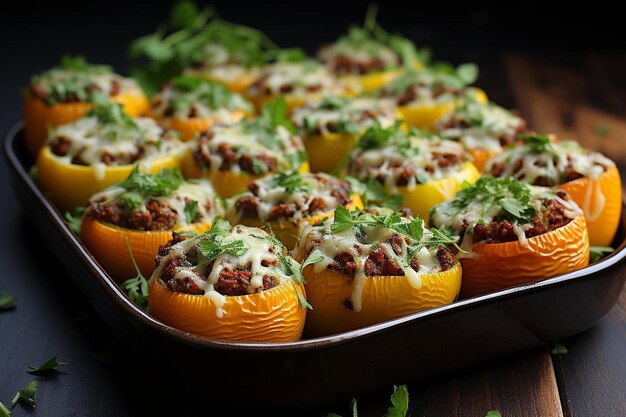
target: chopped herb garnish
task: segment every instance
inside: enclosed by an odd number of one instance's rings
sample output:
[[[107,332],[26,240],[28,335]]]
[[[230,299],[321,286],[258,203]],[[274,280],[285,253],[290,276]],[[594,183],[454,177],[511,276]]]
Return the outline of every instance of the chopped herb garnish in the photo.
[[[36,405],[36,398],[37,382],[38,381],[34,380],[29,383],[22,389],[18,391],[18,392],[15,396],[12,401],[13,407],[18,401],[22,402],[27,405],[34,408]]]
[[[164,169],[156,175],[140,173],[138,166],[135,166],[127,178],[116,185],[116,187],[120,187],[126,190],[119,198],[122,203],[132,210],[138,209],[146,198],[153,196],[162,196],[167,195],[175,191],[183,184],[184,180],[180,172],[177,168],[169,169]]]
[[[402,385],[398,387],[394,385],[394,391],[390,398],[392,405],[387,411],[384,417],[405,417],[408,411],[409,395],[406,385]]]
[[[60,366],[67,365],[70,363],[58,361],[56,356],[54,356],[38,367],[28,366],[29,370],[28,373],[35,375],[44,375],[53,372],[59,372],[58,367]]]
[[[533,134],[519,134],[518,137],[519,139],[523,140],[524,144],[534,153],[549,153],[558,156],[557,152],[554,148],[550,136],[543,134],[531,133]]]
[[[502,417],[500,412],[498,411],[488,411],[485,417]]]
[[[217,215],[213,222],[212,228],[208,231],[198,235],[196,245],[203,258],[203,263],[208,264],[212,262],[221,255],[225,253],[238,257],[243,256],[249,249],[248,245],[242,240],[229,240],[226,238],[231,227],[231,223]]]
[[[10,417],[11,413],[9,409],[0,401],[0,417]]]
[[[291,194],[295,192],[307,192],[312,190],[311,184],[305,181],[302,175],[296,171],[291,171],[286,173],[281,172],[274,175],[268,179],[268,188],[272,188],[279,187],[285,188],[285,191]]]
[[[103,104],[94,108],[87,113],[87,116],[93,117],[97,117],[100,123],[105,124],[122,126],[133,129],[140,129],[134,119],[125,113],[121,104],[117,103],[111,103],[109,104]]]
[[[594,126],[594,133],[599,136],[606,136],[610,133],[610,129],[611,130],[609,126],[605,124],[598,124]]]
[[[77,207],[72,210],[65,212],[64,216],[67,222],[68,226],[76,235],[80,235],[81,222],[85,212],[85,207]]]
[[[402,206],[404,199],[401,195],[388,192],[381,183],[374,178],[371,178],[365,183],[353,177],[348,176],[343,179],[348,182],[349,182],[353,191],[361,196],[363,203],[366,208],[372,206],[386,207],[394,211],[398,210]]]
[[[590,246],[590,263],[593,263],[598,261],[604,257],[608,254],[612,253],[615,249],[611,247],[605,246]]]
[[[198,202],[197,200],[190,200],[186,202],[184,210],[186,218],[187,223],[191,224],[194,223],[197,216]]]
[[[293,281],[293,285],[299,299],[301,306],[310,310],[314,309],[308,302],[305,297],[301,292],[296,283],[301,284],[305,283],[302,273],[303,267],[294,259],[290,256],[284,256],[280,255],[281,268],[285,274],[292,277]]]
[[[564,355],[568,353],[567,349],[562,343],[558,342],[554,342],[551,347],[551,351],[550,351],[552,355]]]
[[[149,294],[149,281],[144,277],[139,268],[136,261],[129,243],[128,238],[125,238],[126,244],[132,262],[137,273],[136,277],[127,280],[122,283],[121,286],[127,294],[130,300],[142,309],[146,310],[148,306]]]
[[[0,291],[0,311],[9,310],[15,308],[14,301],[14,297],[11,295],[3,291]]]

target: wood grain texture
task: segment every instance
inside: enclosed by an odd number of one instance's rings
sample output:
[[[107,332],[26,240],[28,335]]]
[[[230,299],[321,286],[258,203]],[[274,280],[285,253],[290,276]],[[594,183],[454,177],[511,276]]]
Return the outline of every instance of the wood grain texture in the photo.
[[[626,60],[626,54],[599,55],[590,54],[581,58],[577,65],[569,65],[561,61],[546,61],[545,57],[534,56],[508,55],[505,60],[508,75],[516,101],[524,116],[528,118],[530,126],[540,132],[557,133],[560,137],[575,139],[588,148],[601,152],[616,162],[623,177],[626,171],[626,76],[623,70]],[[624,416],[626,412],[626,288],[615,306],[595,327],[584,333],[563,341],[569,352],[565,355],[554,357],[555,369],[565,416],[580,417],[595,415]]]

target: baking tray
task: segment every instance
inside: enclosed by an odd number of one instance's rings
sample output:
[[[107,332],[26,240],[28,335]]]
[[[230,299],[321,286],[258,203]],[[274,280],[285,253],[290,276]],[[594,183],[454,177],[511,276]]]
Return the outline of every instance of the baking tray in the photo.
[[[16,123],[5,137],[4,154],[12,171],[11,179],[25,215],[38,229],[52,253],[60,259],[72,280],[129,352],[141,352],[142,365],[147,369],[158,369],[157,377],[171,396],[202,404],[221,405],[245,409],[272,408],[311,408],[330,404],[340,398],[347,398],[420,378],[479,363],[485,360],[562,339],[589,328],[608,312],[618,298],[626,277],[626,220],[623,207],[621,222],[613,245],[617,250],[601,261],[584,269],[548,279],[544,281],[460,301],[368,327],[331,336],[288,343],[241,343],[210,340],[181,331],[161,323],[132,304],[64,223],[63,217],[39,190],[28,174],[32,162],[25,151],[21,123]]]

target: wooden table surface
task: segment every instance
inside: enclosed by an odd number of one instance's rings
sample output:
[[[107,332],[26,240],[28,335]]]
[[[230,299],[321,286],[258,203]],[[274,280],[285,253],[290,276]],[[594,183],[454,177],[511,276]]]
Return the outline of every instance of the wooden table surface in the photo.
[[[33,378],[25,373],[27,365],[40,363],[54,355],[70,363],[60,375],[40,382],[37,410],[32,411],[17,405],[12,415],[72,416],[191,415],[211,415],[206,411],[186,410],[184,399],[167,399],[166,394],[167,381],[163,381],[163,392],[145,392],[139,384],[128,385],[133,370],[119,364],[124,351],[80,294],[62,275],[63,262],[46,253],[42,239],[22,215],[8,184],[6,168],[3,161],[1,171],[0,238],[0,290],[14,294],[17,309],[0,313],[0,401],[8,405],[17,390]],[[568,351],[566,355],[552,356],[548,347],[526,351],[423,381],[397,381],[408,385],[410,396],[410,416],[485,416],[489,410],[498,410],[504,417],[601,416],[626,416],[626,293],[624,289],[614,309],[590,330],[562,341]],[[466,49],[456,55],[457,62],[470,60],[480,63],[481,75],[478,82],[496,102],[519,109],[535,130],[578,140],[585,146],[602,152],[616,161],[624,175],[626,161],[626,53],[533,54],[516,52],[494,53],[490,50]],[[18,74],[20,53],[15,52],[15,60],[0,69],[4,83],[0,91],[9,92],[0,104],[0,119],[3,132],[19,117],[18,87],[25,84],[27,77]],[[360,416],[382,416],[388,406],[389,391],[357,397]],[[312,415],[324,415],[330,411],[349,416],[348,404],[333,404],[322,410],[315,410]],[[102,42],[102,56],[109,56],[113,48]]]

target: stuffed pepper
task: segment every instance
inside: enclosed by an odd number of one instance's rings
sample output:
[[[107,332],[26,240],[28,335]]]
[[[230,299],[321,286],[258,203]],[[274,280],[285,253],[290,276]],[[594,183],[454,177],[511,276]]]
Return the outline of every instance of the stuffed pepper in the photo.
[[[450,303],[456,299],[461,283],[461,268],[448,246],[455,244],[457,237],[449,234],[446,230],[428,229],[421,218],[411,216],[407,209],[400,213],[385,209],[370,209],[366,211],[349,211],[343,207],[337,207],[334,217],[304,228],[293,256],[302,263],[308,300],[313,308],[307,317],[306,334],[314,337],[350,330],[403,316],[426,309]]]
[[[119,104],[97,106],[80,119],[68,124],[62,125],[52,130],[45,147],[41,149],[37,161],[37,179],[42,189],[61,210],[68,210],[78,206],[84,206],[89,198],[97,192],[126,178],[137,164],[143,172],[157,173],[164,168],[178,167],[183,146],[176,133],[163,128],[150,118],[132,118],[125,114]]]
[[[296,172],[276,174],[253,182],[248,185],[248,191],[232,198],[227,204],[227,218],[234,224],[240,223],[251,226],[258,226],[269,225],[279,240],[289,249],[293,248],[304,224],[313,224],[326,217],[331,217],[336,207],[343,206],[351,210],[363,207],[360,197],[352,191],[349,183],[326,174],[300,174]]]
[[[309,156],[312,172],[333,172],[350,151],[360,135],[369,127],[376,123],[383,127],[390,127],[400,117],[394,104],[390,101],[380,100],[369,97],[347,98],[336,96],[328,96],[323,98],[321,102],[298,108],[293,114],[292,119],[302,136],[304,145]]]
[[[413,212],[427,221],[430,209],[435,205],[454,196],[464,182],[474,183],[480,175],[460,144],[451,141],[443,140],[435,135],[413,129],[406,133],[397,124],[387,129],[376,126],[369,128],[360,139],[355,148],[350,154],[346,171],[358,180],[365,182],[372,180],[378,181],[388,193],[401,195],[404,200],[401,206],[410,208]]]
[[[400,35],[387,33],[376,21],[375,9],[369,8],[363,27],[354,26],[350,27],[347,34],[340,37],[336,42],[322,47],[316,57],[329,68],[329,70],[341,78],[356,81],[362,92],[371,92],[384,86],[405,72],[405,68],[414,69],[420,69],[425,57],[410,40]]]
[[[141,173],[135,168],[125,180],[96,194],[90,198],[81,224],[80,236],[84,244],[103,267],[116,281],[120,282],[135,275],[131,252],[143,276],[150,276],[155,267],[154,259],[159,248],[170,240],[173,232],[195,231],[199,233],[209,229],[214,216],[224,213],[221,203],[216,196],[211,185],[208,181],[189,182],[184,180],[178,169],[166,169],[155,175]]]
[[[240,225],[232,226],[225,220],[216,219],[211,230],[190,238],[185,238],[178,235],[168,244],[161,248],[156,259],[157,267],[150,280],[149,295],[149,314],[166,324],[184,331],[213,339],[250,342],[291,342],[300,339],[303,330],[306,314],[306,302],[299,264],[290,257],[285,247],[275,238],[262,229]]]
[[[518,134],[526,131],[526,124],[525,120],[511,112],[493,103],[482,103],[467,99],[462,105],[437,123],[436,131],[442,138],[460,142],[472,156],[474,165],[482,172],[488,159],[501,153],[503,149],[514,143]]]
[[[589,261],[589,237],[585,218],[581,209],[563,190],[531,186],[512,178],[499,178],[481,177],[477,183],[462,190],[452,199],[434,207],[431,213],[431,224],[436,227],[446,227],[461,236],[459,256],[463,269],[462,297],[470,297],[544,279],[585,267]]]
[[[573,200],[583,209],[587,222],[591,245],[610,246],[618,227],[622,208],[622,191],[620,174],[614,162],[599,153],[584,149],[577,142],[569,141],[553,142],[550,136],[544,135],[533,134],[522,136],[523,146],[511,147],[498,156],[491,159],[487,164],[485,173],[497,177],[514,177],[525,182],[535,185],[555,187],[567,191]]]
[[[247,185],[254,180],[282,171],[297,170],[301,172],[309,172],[308,160],[301,139],[296,133],[295,127],[286,119],[284,101],[278,100],[271,103],[267,103],[261,116],[255,119],[246,119],[233,125],[216,125],[201,134],[188,144],[188,149],[183,158],[182,165],[183,175],[188,178],[207,178],[212,182],[219,196],[226,198],[247,190]]]
[[[427,68],[420,71],[410,71],[375,92],[377,97],[392,99],[396,104],[406,123],[411,126],[430,130],[434,130],[438,121],[452,111],[464,101],[468,99],[481,102],[487,102],[486,94],[478,88],[468,87],[476,78],[475,66],[471,64],[464,64],[455,71],[449,69]]]
[[[243,96],[229,91],[222,85],[201,78],[190,76],[182,76],[174,79],[163,87],[152,99],[150,116],[156,119],[163,125],[181,133],[182,139],[186,141],[215,124],[230,124],[235,123],[254,113],[254,108]]]
[[[318,102],[326,95],[350,95],[354,94],[354,89],[342,83],[339,83],[325,67],[316,61],[306,59],[298,62],[278,62],[265,67],[257,80],[246,90],[246,95],[254,104],[259,112],[264,104],[280,95],[284,96],[287,106],[288,115],[291,115],[295,109],[306,104]]]
[[[88,64],[83,57],[63,56],[60,65],[33,77],[26,93],[24,105],[24,130],[29,151],[35,157],[47,138],[49,129],[64,124],[77,120],[91,110],[95,105],[110,102],[117,102],[123,105],[125,112],[131,116],[138,116],[148,111],[150,103],[137,83],[132,79],[123,77],[114,73],[110,67],[103,65],[96,65]]]

